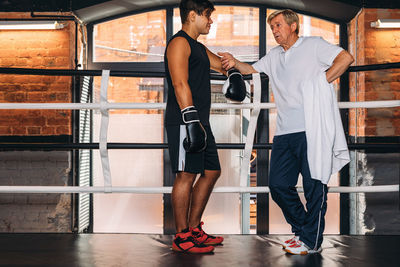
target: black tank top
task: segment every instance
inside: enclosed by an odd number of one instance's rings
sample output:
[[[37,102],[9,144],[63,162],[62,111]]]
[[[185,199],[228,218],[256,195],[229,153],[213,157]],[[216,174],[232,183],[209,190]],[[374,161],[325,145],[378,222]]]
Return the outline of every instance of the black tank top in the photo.
[[[211,103],[210,69],[210,64],[206,49],[203,44],[193,39],[186,33],[182,30],[181,30],[173,36],[168,43],[165,51],[164,60],[167,81],[168,89],[167,87],[168,94],[165,117],[165,125],[178,125],[183,124],[180,108],[176,99],[175,91],[171,79],[168,67],[167,51],[168,45],[175,37],[184,37],[189,43],[191,51],[188,64],[188,83],[190,87],[192,95],[193,103],[199,114],[200,120],[203,125],[209,125],[209,119]]]

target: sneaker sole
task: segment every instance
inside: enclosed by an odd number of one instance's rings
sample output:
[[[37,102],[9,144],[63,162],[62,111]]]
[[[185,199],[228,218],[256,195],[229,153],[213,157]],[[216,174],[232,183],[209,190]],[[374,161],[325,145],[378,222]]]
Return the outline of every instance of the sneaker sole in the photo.
[[[287,245],[281,244],[282,248],[285,249],[289,246],[293,244],[288,243],[290,244]]]
[[[288,249],[285,248],[285,251],[291,254],[296,255],[301,255],[316,254],[321,252],[322,250],[322,248],[318,249],[319,250],[314,250],[306,251],[299,253],[294,253]]]
[[[214,247],[212,250],[208,251],[195,252],[195,251],[182,250],[176,247],[172,246],[172,250],[176,252],[182,253],[197,254],[204,254],[211,253],[214,251]]]
[[[316,254],[321,252],[322,250],[322,248],[317,249],[319,250],[311,250],[307,253],[310,254]]]
[[[285,251],[288,253],[295,255],[305,255],[310,254],[306,251],[304,251],[299,253],[295,253],[286,248]]]

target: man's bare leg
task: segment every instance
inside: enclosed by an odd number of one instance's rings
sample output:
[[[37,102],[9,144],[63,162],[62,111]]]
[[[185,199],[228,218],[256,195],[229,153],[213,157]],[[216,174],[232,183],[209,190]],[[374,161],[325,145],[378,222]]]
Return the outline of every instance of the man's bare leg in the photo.
[[[189,208],[193,186],[196,176],[196,174],[185,172],[179,172],[176,176],[173,187],[172,194],[172,200],[173,210],[175,221],[175,225],[177,233],[181,232],[188,227],[188,220]]]
[[[189,218],[189,223],[188,221],[190,227],[196,227],[200,224],[201,218],[214,186],[220,175],[221,171],[217,170],[205,170],[204,174],[199,178],[194,186],[191,198]]]

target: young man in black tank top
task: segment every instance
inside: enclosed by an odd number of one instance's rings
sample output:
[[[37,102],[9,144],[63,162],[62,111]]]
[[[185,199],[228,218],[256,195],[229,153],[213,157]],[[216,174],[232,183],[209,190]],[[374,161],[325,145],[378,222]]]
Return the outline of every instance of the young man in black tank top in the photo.
[[[176,175],[172,192],[172,202],[177,233],[172,244],[173,250],[182,252],[195,253],[208,253],[214,250],[213,245],[222,244],[223,238],[209,235],[203,231],[201,218],[213,188],[221,172],[215,141],[210,127],[209,120],[211,101],[210,68],[225,74],[221,64],[220,58],[211,52],[203,45],[196,40],[201,34],[208,34],[212,23],[210,16],[214,9],[213,4],[207,0],[182,0],[179,7],[182,23],[182,30],[175,34],[168,43],[165,54],[165,66],[168,85],[168,97],[165,118],[170,158],[173,171]],[[200,173],[201,175],[195,184],[196,176]]]

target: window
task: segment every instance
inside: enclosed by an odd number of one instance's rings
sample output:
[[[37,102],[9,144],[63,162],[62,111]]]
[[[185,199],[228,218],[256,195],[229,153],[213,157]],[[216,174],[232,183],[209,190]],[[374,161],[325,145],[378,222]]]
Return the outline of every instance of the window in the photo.
[[[166,10],[157,10],[159,11],[148,12],[121,18],[94,25],[93,62],[162,62],[163,60],[166,43]]]
[[[124,17],[94,25],[93,32],[93,63],[111,68],[124,61],[128,69],[142,70],[143,62],[153,62],[157,64],[144,64],[162,71],[167,37],[166,32],[167,10],[157,10]],[[124,194],[102,195],[94,195],[94,232],[118,232],[161,233],[163,229],[163,199],[161,194],[155,195]],[[209,34],[199,36],[198,40],[214,53],[221,52],[229,52],[243,62],[256,62],[259,58],[259,16],[261,8],[255,7],[218,5],[211,16],[213,22]],[[114,186],[163,186],[164,162],[162,150],[110,150],[110,160]],[[227,234],[241,233],[241,223],[250,225],[251,233],[255,233],[257,211],[256,209],[257,199],[254,193],[245,199],[235,192],[231,194],[212,194],[204,215],[209,231]],[[110,110],[110,119],[109,142],[137,142],[162,143],[164,139],[163,110]],[[163,103],[164,99],[164,80],[160,78],[134,78],[110,77],[108,92],[109,102]],[[213,109],[211,113],[210,122],[217,143],[244,143],[246,136],[249,115],[249,110]],[[299,14],[300,20],[300,36],[321,36],[327,41],[335,44],[339,44],[339,25],[323,20]],[[218,150],[222,169],[222,174],[216,186],[240,186],[239,175],[243,150]],[[339,194],[330,194],[326,219],[326,233],[339,233]],[[288,234],[290,230],[279,208],[270,200],[269,213],[269,233]],[[226,99],[221,92],[223,81],[211,81],[212,103],[227,103]],[[98,152],[93,152],[94,185],[102,185],[102,177]],[[182,28],[178,7],[174,8],[172,18],[173,35]],[[93,112],[93,140],[97,142],[99,123],[99,112]],[[276,110],[272,109],[269,113],[271,143],[275,130]],[[266,41],[266,51],[277,45],[267,24]],[[95,77],[94,82],[94,101],[99,102],[100,77]],[[253,161],[249,184],[255,186],[256,175]],[[338,185],[338,176],[330,180],[330,185]],[[247,216],[247,208],[251,215],[241,221],[241,212]],[[267,16],[275,10],[267,9]],[[111,211],[116,219],[111,219]],[[337,81],[336,90],[340,89]],[[241,202],[245,203],[242,210]],[[224,224],[227,220],[232,223]],[[272,93],[270,99],[273,103]]]
[[[209,34],[200,36],[198,41],[204,44],[211,51],[215,53],[220,52],[229,52],[242,61],[251,62],[259,59],[259,9],[252,7],[226,6],[215,6],[216,10],[212,13],[211,17],[213,21]],[[181,29],[181,22],[178,7],[174,11],[174,34]]]

